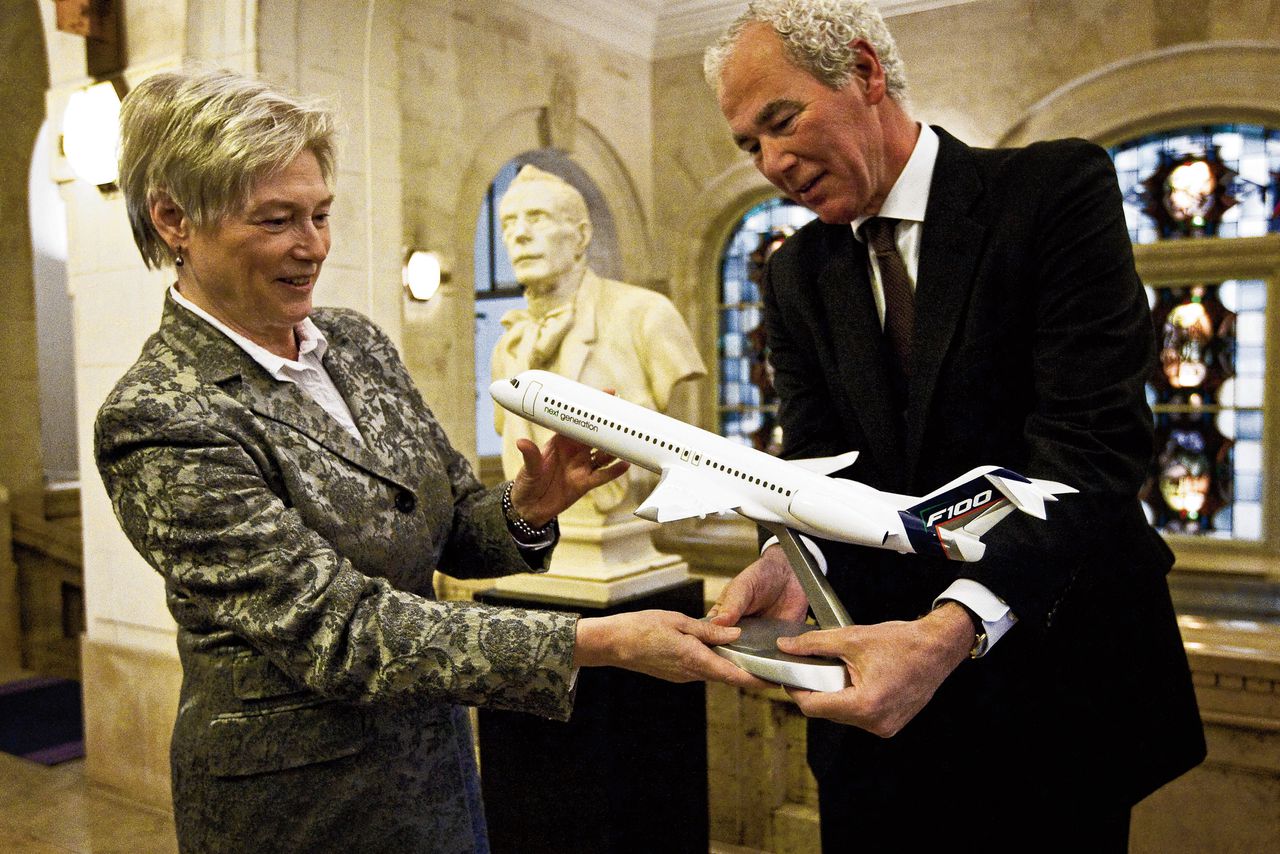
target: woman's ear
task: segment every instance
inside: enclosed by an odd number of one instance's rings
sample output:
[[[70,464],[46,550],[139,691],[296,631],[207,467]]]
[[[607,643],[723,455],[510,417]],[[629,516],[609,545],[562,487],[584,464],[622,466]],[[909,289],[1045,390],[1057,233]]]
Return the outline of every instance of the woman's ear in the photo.
[[[149,201],[149,210],[152,222],[157,232],[170,248],[175,251],[187,245],[190,240],[191,224],[184,211],[167,193],[161,191],[154,194]]]

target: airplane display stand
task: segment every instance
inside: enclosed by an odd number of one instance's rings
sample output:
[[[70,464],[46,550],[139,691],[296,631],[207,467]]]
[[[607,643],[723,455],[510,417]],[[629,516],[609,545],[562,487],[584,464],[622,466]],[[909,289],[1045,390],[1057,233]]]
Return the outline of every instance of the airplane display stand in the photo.
[[[579,670],[574,709],[568,722],[551,721],[522,712],[478,709],[478,730],[483,796],[493,854],[618,854],[643,851],[706,854],[709,844],[705,683],[676,684],[613,667],[592,667]],[[493,590],[476,595],[476,600],[490,605],[572,611],[588,618],[655,608],[701,617],[704,607],[702,580],[690,579],[668,588],[604,606]]]
[[[842,660],[816,656],[797,656],[784,653],[777,648],[777,638],[800,635],[815,628],[830,629],[851,625],[852,621],[811,554],[790,529],[780,525],[762,524],[779,541],[807,598],[818,625],[767,618],[745,617],[738,621],[743,633],[736,642],[715,647],[716,652],[759,678],[776,683],[818,691],[836,691],[848,686],[848,672]]]

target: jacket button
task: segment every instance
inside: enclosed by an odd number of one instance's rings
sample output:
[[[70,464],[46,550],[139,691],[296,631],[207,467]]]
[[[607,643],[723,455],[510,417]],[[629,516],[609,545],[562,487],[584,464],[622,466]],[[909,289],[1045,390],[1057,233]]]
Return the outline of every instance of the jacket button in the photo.
[[[404,513],[412,513],[416,506],[416,499],[413,493],[407,490],[402,489],[397,492],[395,499],[395,505],[398,510]]]

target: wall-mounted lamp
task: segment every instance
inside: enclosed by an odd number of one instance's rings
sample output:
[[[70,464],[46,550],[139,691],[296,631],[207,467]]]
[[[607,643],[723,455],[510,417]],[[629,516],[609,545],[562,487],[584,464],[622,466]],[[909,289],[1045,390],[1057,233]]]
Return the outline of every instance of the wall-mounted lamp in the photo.
[[[101,187],[113,185],[118,177],[119,120],[120,100],[113,82],[103,81],[72,93],[63,115],[62,149],[72,171],[77,177]]]
[[[403,284],[410,298],[416,301],[427,301],[437,292],[441,283],[449,281],[449,273],[444,270],[438,253],[419,250],[412,250],[404,263],[402,274]]]

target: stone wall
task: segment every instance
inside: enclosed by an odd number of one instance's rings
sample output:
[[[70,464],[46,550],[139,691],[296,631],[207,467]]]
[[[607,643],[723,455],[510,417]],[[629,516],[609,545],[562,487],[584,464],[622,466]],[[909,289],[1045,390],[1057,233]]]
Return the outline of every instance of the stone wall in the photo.
[[[71,486],[45,492],[44,498],[37,504],[14,508],[11,516],[14,566],[16,571],[20,619],[20,650],[23,669],[42,675],[77,680],[81,679],[80,644],[85,625],[83,569],[78,491]]]
[[[22,670],[21,629],[21,601],[19,597],[19,584],[17,567],[12,558],[12,533],[9,496],[6,488],[0,484],[0,678],[9,677],[19,674]]]
[[[400,108],[404,119],[401,170],[404,189],[403,245],[441,252],[452,278],[429,304],[407,305],[403,350],[414,378],[456,447],[475,457],[473,252],[477,219],[484,194],[501,166],[516,155],[550,146],[567,153],[597,184],[617,225],[623,276],[642,285],[653,281],[649,192],[651,185],[650,73],[646,61],[508,4],[404,0],[400,15]]]

